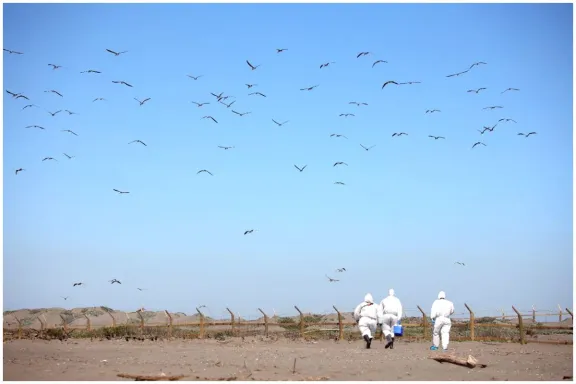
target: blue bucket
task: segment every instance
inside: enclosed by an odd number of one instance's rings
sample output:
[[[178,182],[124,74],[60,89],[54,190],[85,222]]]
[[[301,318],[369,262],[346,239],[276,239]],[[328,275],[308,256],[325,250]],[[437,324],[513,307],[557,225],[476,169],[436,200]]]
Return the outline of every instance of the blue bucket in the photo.
[[[403,334],[403,329],[402,325],[396,325],[393,327],[394,335],[397,336],[402,336]]]

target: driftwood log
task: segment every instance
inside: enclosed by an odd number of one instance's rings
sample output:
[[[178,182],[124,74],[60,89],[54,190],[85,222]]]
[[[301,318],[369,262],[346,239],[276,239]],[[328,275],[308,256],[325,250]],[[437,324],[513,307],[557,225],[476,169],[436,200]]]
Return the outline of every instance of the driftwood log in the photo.
[[[187,376],[184,375],[171,376],[163,375],[159,375],[153,376],[141,375],[127,374],[119,373],[121,374],[117,374],[117,376],[123,378],[132,379],[135,381],[177,381]]]
[[[488,365],[484,364],[478,364],[478,360],[469,354],[467,358],[463,358],[452,355],[440,355],[431,357],[430,358],[441,363],[447,362],[450,363],[470,368],[481,367],[479,368],[484,368]]]

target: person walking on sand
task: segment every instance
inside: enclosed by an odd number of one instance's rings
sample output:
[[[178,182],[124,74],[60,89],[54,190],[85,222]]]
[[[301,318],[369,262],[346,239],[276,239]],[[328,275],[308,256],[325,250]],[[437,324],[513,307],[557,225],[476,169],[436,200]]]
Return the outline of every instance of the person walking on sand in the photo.
[[[382,316],[380,306],[374,304],[372,295],[369,293],[365,295],[364,301],[357,306],[354,311],[354,318],[364,339],[366,342],[366,348],[370,349],[372,340],[378,325],[381,324]]]
[[[438,299],[434,301],[431,310],[430,318],[433,320],[433,338],[432,340],[433,344],[430,348],[430,350],[438,350],[440,342],[440,335],[441,333],[442,346],[444,351],[447,351],[449,340],[449,334],[451,327],[451,321],[450,317],[454,312],[454,306],[452,302],[446,299],[446,295],[444,291],[440,291],[438,295]]]
[[[388,348],[393,349],[394,338],[394,334],[393,327],[397,325],[399,321],[402,317],[402,305],[399,299],[395,295],[394,289],[389,289],[389,296],[383,299],[380,304],[382,313],[382,331],[385,338],[387,342],[385,346],[386,350]]]

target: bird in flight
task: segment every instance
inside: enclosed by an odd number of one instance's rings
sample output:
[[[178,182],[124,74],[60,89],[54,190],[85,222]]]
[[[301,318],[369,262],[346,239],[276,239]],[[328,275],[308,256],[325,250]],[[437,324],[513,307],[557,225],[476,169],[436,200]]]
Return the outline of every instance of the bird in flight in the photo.
[[[276,49],[278,54],[279,53],[280,53],[289,49]]]
[[[288,122],[290,121],[286,121],[282,123],[277,122],[276,120],[272,119],[273,122],[279,126],[281,126],[287,123]]]
[[[378,60],[374,62],[372,66],[372,69],[376,64],[381,63],[389,63],[386,61],[382,60]]]
[[[403,135],[408,135],[407,133],[401,132],[399,133],[394,133],[393,132],[392,137],[397,136],[399,137]]]
[[[484,62],[475,62],[477,63],[473,63],[468,70],[470,70],[475,66],[484,65],[488,64]]]
[[[56,94],[61,97],[63,97],[63,95],[57,91],[55,90],[45,90],[47,91],[43,91],[47,93],[52,93]]]
[[[488,89],[483,87],[481,88],[468,90],[467,92],[470,93],[474,92],[474,93],[478,94],[480,91]]]
[[[8,90],[5,91],[10,94],[14,98],[18,99],[19,98],[24,98],[28,100],[30,100],[27,97],[20,93],[14,93]]]
[[[520,91],[520,89],[514,88],[508,88],[502,92],[500,93],[502,94],[508,91]]]
[[[246,62],[250,67],[252,71],[253,70],[257,69],[260,65],[253,66],[247,59]]]
[[[302,91],[310,91],[319,86],[320,85],[315,85],[313,86],[299,89]]]
[[[202,107],[203,105],[207,105],[211,103],[207,102],[203,103],[199,103],[194,101],[190,101],[195,104],[199,107]]]
[[[69,110],[65,110],[65,113],[66,111],[69,115],[78,114]]]
[[[93,102],[98,101],[104,101],[107,99],[103,98],[97,98],[93,100]]]
[[[95,70],[90,69],[88,70],[82,71],[79,73],[96,73],[100,74],[102,72]]]
[[[59,110],[53,113],[49,111],[47,111],[50,115],[51,113],[52,118],[53,117],[57,114],[63,111],[61,110]]]
[[[207,118],[211,119],[216,123],[218,123],[218,121],[211,116],[205,116],[201,118],[204,119],[209,119]]]
[[[262,92],[253,92],[248,95],[259,95],[263,97],[267,97],[266,95],[261,93]]]
[[[22,168],[20,168],[15,170],[15,175],[16,175],[20,172],[26,170]]]
[[[244,233],[244,235],[250,234],[254,232],[254,229],[250,229],[252,230],[246,230]]]
[[[344,268],[340,268],[335,270],[337,271],[335,272],[344,272],[347,270]]]
[[[445,137],[440,136],[436,136],[430,135],[427,137],[434,138],[436,140],[441,139],[445,139]]]
[[[455,264],[459,264],[460,265],[465,266],[465,264],[461,262],[455,262]]]
[[[121,54],[126,53],[129,51],[116,52],[112,50],[108,49],[105,50],[107,51],[115,55],[115,56],[119,56]]]
[[[249,89],[253,87],[259,85],[257,84],[245,84],[247,87]]]
[[[8,52],[10,54],[16,54],[20,55],[24,53],[16,51],[15,51],[7,49],[3,49],[3,51]]]
[[[460,72],[448,75],[445,77],[452,77],[456,76],[456,77],[464,74],[470,71],[468,70],[470,69]]]
[[[337,181],[339,182],[335,182],[334,184],[341,185],[347,185],[345,183],[341,182]]]
[[[481,133],[479,134],[483,134],[487,131],[493,132],[491,131],[493,131],[493,127],[492,129],[489,127],[485,127],[484,125],[483,130],[476,130]]]
[[[118,84],[123,84],[129,87],[134,87],[128,83],[124,81],[112,81],[113,83]]]
[[[214,175],[209,171],[204,169],[197,172],[197,174],[199,174],[203,172],[210,174],[212,176]]]
[[[247,114],[248,114],[252,113],[250,112],[241,113],[234,110],[232,110],[232,112],[238,115],[243,116]]]
[[[488,107],[483,108],[483,110],[489,109],[491,110],[504,108],[501,106],[490,106]]]
[[[30,105],[27,105],[22,108],[23,110],[30,107],[37,107],[39,106],[32,104],[28,104]]]
[[[371,147],[366,147],[361,144],[359,145],[366,150],[367,151],[368,151],[372,148],[376,146],[375,145],[369,146]]]
[[[481,142],[477,142],[472,146],[472,150],[475,146],[480,145],[486,146],[487,145]]]
[[[231,146],[218,146],[218,148],[221,148],[225,150],[236,148],[234,146],[230,147]]]
[[[140,106],[141,106],[146,102],[150,100],[152,98],[147,98],[141,101],[136,98],[133,99],[136,100],[138,103],[139,101]]]
[[[327,275],[326,276],[329,280],[329,282],[337,282],[340,280],[331,278]]]
[[[55,70],[59,68],[63,68],[62,67],[61,65],[49,64],[48,65],[53,67],[53,70]]]
[[[367,106],[368,104],[364,102],[358,102],[352,101],[354,102],[349,102],[349,104],[356,104],[359,108],[359,106],[363,105]]]
[[[46,157],[41,161],[52,160],[57,161],[57,160],[51,157]]]
[[[140,291],[143,291],[145,289],[140,288],[136,288]]]
[[[301,172],[308,166],[306,165],[301,168],[295,165],[293,166]]]
[[[440,110],[434,109],[432,110],[426,110],[426,112],[424,113],[429,114],[427,113],[441,112]]]
[[[108,281],[112,284],[116,283],[121,284],[121,283],[120,281],[116,279],[111,279],[113,280]]]
[[[344,162],[337,162],[335,163],[334,163],[333,167],[337,166],[338,165],[344,165],[348,166],[348,164]]]
[[[63,132],[68,132],[76,136],[78,136],[76,133],[71,130],[67,129],[69,130],[60,130]]]
[[[71,159],[75,157],[76,156],[69,156],[68,154],[64,153],[63,154],[69,159]]]
[[[360,52],[357,56],[357,58],[360,58],[362,56],[368,55],[371,53],[369,52]]]
[[[61,297],[65,300],[66,300],[70,297]]]
[[[385,86],[389,84],[391,84],[400,85],[395,81],[387,81],[382,85],[382,89],[384,89]]]
[[[537,134],[536,132],[530,132],[526,134],[522,133],[518,133],[518,135],[522,135],[526,137],[526,138],[530,136],[530,135]]]
[[[335,64],[335,62],[328,62],[324,63],[320,65],[320,69],[324,68],[322,67],[327,67],[331,64]]]
[[[223,92],[222,92],[218,95],[215,94],[211,92],[211,96],[212,95],[217,98],[217,100],[218,102],[222,100],[223,98]]]
[[[345,117],[352,116],[354,117],[355,115],[351,113],[346,113],[344,114],[345,113],[339,115],[341,118],[342,116]]]
[[[338,137],[336,138],[340,137],[343,137],[347,139],[349,139],[345,136],[340,134],[334,134],[334,133],[329,136],[331,137]]]
[[[36,128],[40,129],[45,130],[45,128],[41,126],[35,125],[31,125],[33,126],[28,126],[24,128]]]
[[[77,282],[79,283],[75,283],[74,282],[73,287],[75,286],[79,286],[84,285],[86,284],[82,282]]]
[[[144,142],[138,139],[136,140],[134,140],[128,143],[129,144],[134,143],[136,142],[141,144],[145,146],[147,146]]]
[[[511,121],[515,123],[518,123],[515,120],[507,118],[502,118],[501,120],[500,118],[498,122],[507,122]]]
[[[120,194],[127,194],[131,192],[125,191],[121,191],[117,189],[114,189],[112,190]]]
[[[398,84],[400,85],[405,85],[418,84],[422,83],[419,81],[407,81],[409,82],[404,82]]]
[[[204,76],[202,75],[197,76],[187,75],[188,77],[194,80],[198,80],[201,76],[202,77]]]
[[[224,103],[223,101],[219,101],[220,103],[224,105],[228,108],[229,108],[237,101],[233,101],[229,104]]]

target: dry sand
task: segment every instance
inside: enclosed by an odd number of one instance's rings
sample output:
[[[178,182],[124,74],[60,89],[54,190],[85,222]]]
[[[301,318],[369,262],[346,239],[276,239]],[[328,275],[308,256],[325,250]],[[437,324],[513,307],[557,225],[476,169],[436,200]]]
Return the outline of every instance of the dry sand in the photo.
[[[573,376],[573,346],[563,345],[462,342],[451,343],[449,352],[465,357],[470,354],[488,367],[471,369],[428,359],[439,352],[429,351],[429,343],[405,343],[399,337],[394,350],[386,350],[383,343],[376,340],[370,350],[365,350],[363,341],[298,341],[266,339],[262,337],[228,339],[224,341],[210,340],[134,341],[116,340],[92,341],[83,339],[62,341],[28,340],[15,340],[4,343],[4,380],[128,380],[116,377],[118,373],[145,375],[189,375],[182,380],[212,379],[236,377],[240,380],[296,380],[324,378],[328,380],[562,380],[564,376]],[[296,358],[296,373],[291,372]]]

